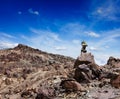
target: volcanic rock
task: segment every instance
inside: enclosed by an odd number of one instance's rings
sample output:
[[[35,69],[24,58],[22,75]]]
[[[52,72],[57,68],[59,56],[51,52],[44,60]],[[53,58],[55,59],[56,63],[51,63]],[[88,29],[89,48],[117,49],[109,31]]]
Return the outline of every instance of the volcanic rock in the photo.
[[[114,78],[111,78],[110,82],[112,86],[116,88],[120,88],[120,75],[116,75]]]
[[[61,87],[67,91],[85,91],[85,90],[81,85],[81,84],[72,79],[66,79],[68,80],[63,80],[60,85],[61,86],[63,86]]]
[[[62,77],[69,76],[71,71],[73,70],[74,59],[70,57],[68,57],[61,55],[49,53],[36,49],[30,47],[22,44],[20,44],[14,48],[2,50],[0,50],[0,77],[3,78],[3,77],[6,79],[2,80],[1,78],[0,83],[0,91],[2,99],[9,99],[7,98],[6,97],[6,93],[8,98],[9,97],[16,95],[20,98],[17,99],[23,99],[25,96],[26,98],[30,97],[30,99],[35,99],[36,97],[40,97],[42,92],[47,92],[45,90],[49,90],[45,87],[52,87],[53,90],[55,85],[55,88],[57,84],[61,82]],[[36,89],[39,88],[40,85],[42,85],[46,88],[40,92],[34,93],[33,91],[29,91],[26,89],[30,89],[32,88]],[[54,79],[54,78],[56,76],[60,79]],[[51,97],[50,93],[48,91],[49,95],[46,95]],[[42,98],[37,98],[40,99]]]
[[[108,65],[113,68],[117,68],[120,67],[120,59],[114,58],[115,57],[110,57],[107,62],[107,66]]]
[[[103,73],[101,68],[96,64],[94,63],[90,63],[89,65],[88,63],[88,68],[89,66],[90,70],[92,70],[93,78],[100,78],[102,73]]]
[[[113,58],[109,60],[107,66],[110,67],[111,65],[111,70],[106,67],[101,68],[96,64],[94,60],[94,56],[90,53],[81,53],[81,55],[77,58],[76,63],[74,58],[61,55],[49,53],[36,49],[30,47],[22,44],[20,44],[14,48],[8,49],[0,50],[0,96],[1,99],[55,99],[86,99],[95,99],[96,96],[100,99],[108,99],[108,96],[112,98],[113,97],[120,97],[120,91],[112,87],[115,87],[120,88],[119,85],[119,79],[118,75],[115,75],[114,72],[118,71],[119,65],[119,59],[113,59]],[[69,95],[67,95],[66,91],[72,91],[72,96],[74,96],[74,98],[73,98]],[[107,89],[108,93],[101,93],[100,95],[99,90],[103,91]],[[106,81],[104,81],[98,80],[100,77],[104,79],[104,77]],[[80,92],[85,90],[84,88],[88,89],[88,92]],[[87,86],[90,84],[94,85],[91,87]],[[105,98],[101,97],[106,94]],[[110,87],[113,91],[109,91]],[[111,81],[111,85],[110,86],[109,81]],[[62,87],[61,89],[60,84],[60,82]],[[72,80],[75,78],[77,80]],[[85,83],[87,82],[92,82],[90,83]],[[115,67],[117,68],[112,68]]]
[[[90,53],[81,53],[81,54],[76,60],[74,66],[74,68],[76,68],[80,65],[82,64],[86,64],[86,65],[90,63],[95,63],[94,58],[94,56]]]
[[[40,88],[37,93],[37,95],[35,99],[53,99],[53,98],[55,95],[54,89],[48,88],[46,89]]]
[[[74,65],[75,71],[74,79],[75,78],[78,82],[90,83],[92,81],[89,81],[97,78],[98,78],[98,80],[101,74],[101,71],[99,67],[95,62],[94,60],[94,56],[90,53],[81,53],[81,54],[76,60]]]
[[[92,70],[89,69],[88,65],[82,64],[83,65],[79,65],[77,69],[76,67],[74,78],[79,82],[84,82],[87,83],[85,82],[90,83],[90,81],[92,78]]]

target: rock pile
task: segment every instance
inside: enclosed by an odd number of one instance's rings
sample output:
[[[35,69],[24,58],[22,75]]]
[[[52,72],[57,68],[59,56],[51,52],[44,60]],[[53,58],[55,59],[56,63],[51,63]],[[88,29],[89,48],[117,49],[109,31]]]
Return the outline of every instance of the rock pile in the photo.
[[[91,81],[89,80],[98,79],[99,79],[101,72],[101,71],[99,67],[95,62],[94,60],[94,56],[90,53],[81,53],[81,54],[77,59],[75,62],[74,66],[75,68],[75,74],[74,78],[79,82],[86,82],[90,83]]]
[[[66,90],[69,90],[73,92],[76,90],[76,91],[80,91],[84,90],[84,92],[88,92],[91,91],[88,95],[88,93],[85,94],[85,96],[80,96],[81,98],[90,99],[111,99],[109,98],[115,99],[119,99],[120,95],[119,94],[117,95],[114,93],[119,93],[120,91],[118,90],[113,89],[116,88],[120,88],[120,75],[119,73],[114,71],[115,67],[116,69],[120,68],[119,63],[120,65],[120,60],[112,57],[110,57],[106,65],[102,67],[98,66],[95,62],[94,60],[94,56],[90,53],[81,53],[81,54],[76,60],[74,64],[74,70],[75,68],[74,75],[75,80],[68,79],[61,82],[62,87]],[[111,70],[109,70],[110,68],[111,66]],[[87,96],[90,94],[91,96]],[[112,92],[112,96],[111,94]]]

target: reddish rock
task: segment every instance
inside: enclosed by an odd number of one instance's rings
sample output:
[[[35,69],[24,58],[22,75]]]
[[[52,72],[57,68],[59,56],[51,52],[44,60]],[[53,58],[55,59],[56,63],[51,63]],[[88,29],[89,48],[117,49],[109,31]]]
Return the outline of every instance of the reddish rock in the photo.
[[[120,88],[120,75],[117,76],[117,75],[113,78],[112,78],[110,82],[112,86],[116,88]]]
[[[82,85],[74,80],[69,79],[67,80],[63,80],[60,85],[61,86],[63,86],[61,87],[67,91],[83,91],[85,89],[81,86]]]

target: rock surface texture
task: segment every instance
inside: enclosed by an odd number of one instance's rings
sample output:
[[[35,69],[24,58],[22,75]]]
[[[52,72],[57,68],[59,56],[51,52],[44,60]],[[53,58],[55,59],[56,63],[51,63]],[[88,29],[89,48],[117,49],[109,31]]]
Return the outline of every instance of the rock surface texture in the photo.
[[[80,65],[83,64],[95,63],[94,58],[94,56],[90,53],[81,53],[80,57],[79,55],[75,62],[74,66],[75,68]]]
[[[3,50],[4,49],[0,50],[0,99],[120,99],[120,59],[115,59],[117,58],[110,57],[106,65],[102,66],[102,67],[97,65],[94,60],[94,56],[90,53],[81,53],[81,54],[76,60],[70,57],[44,52],[40,50],[32,48],[28,46],[21,44],[20,44],[14,48],[7,49]]]
[[[94,60],[94,56],[90,53],[81,53],[81,54],[76,60],[74,66],[76,69],[75,70],[75,74],[74,78],[79,82],[86,82],[90,83],[91,80],[95,79],[100,77],[101,73],[101,71],[99,67],[95,62]]]

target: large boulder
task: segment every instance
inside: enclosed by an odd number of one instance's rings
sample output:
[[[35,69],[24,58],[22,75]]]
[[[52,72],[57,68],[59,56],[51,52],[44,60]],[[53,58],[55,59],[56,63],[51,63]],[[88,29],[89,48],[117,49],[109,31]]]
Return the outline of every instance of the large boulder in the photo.
[[[89,65],[88,63],[88,68],[89,66],[90,70],[92,70],[93,78],[100,78],[102,73],[103,73],[102,69],[101,69],[99,65],[98,67],[98,65],[94,63],[90,63]]]
[[[79,82],[83,82],[90,83],[91,81],[92,80],[98,78],[99,79],[102,72],[99,66],[95,63],[94,56],[90,53],[81,53],[81,54],[76,60],[74,65],[75,71],[75,73],[74,78]]]
[[[92,80],[98,78],[99,79],[102,71],[101,70],[98,65],[94,63],[91,63],[87,65],[85,64],[80,65],[75,69],[75,73],[74,78],[79,82],[83,82],[90,83],[91,81]]]
[[[72,79],[66,79],[68,80],[63,80],[60,85],[61,87],[67,91],[85,91],[85,90],[81,85],[81,84]]]
[[[120,88],[120,74],[116,72],[106,71],[108,72],[103,72],[102,78],[107,79],[111,80],[110,81],[111,86],[115,87],[116,88]]]
[[[110,83],[113,87],[118,88],[120,88],[120,75],[116,75],[118,74],[115,75],[111,78]]]
[[[81,53],[81,55],[77,58],[75,62],[74,67],[75,68],[82,64],[84,64],[95,63],[94,58],[94,56],[90,53]]]
[[[88,66],[88,65],[83,64],[81,65],[80,65],[76,68],[74,78],[79,82],[91,83],[90,82],[90,81],[92,78],[92,72]]]
[[[110,57],[107,62],[107,66],[108,65],[113,68],[117,68],[120,67],[120,59],[114,58],[115,57]]]

